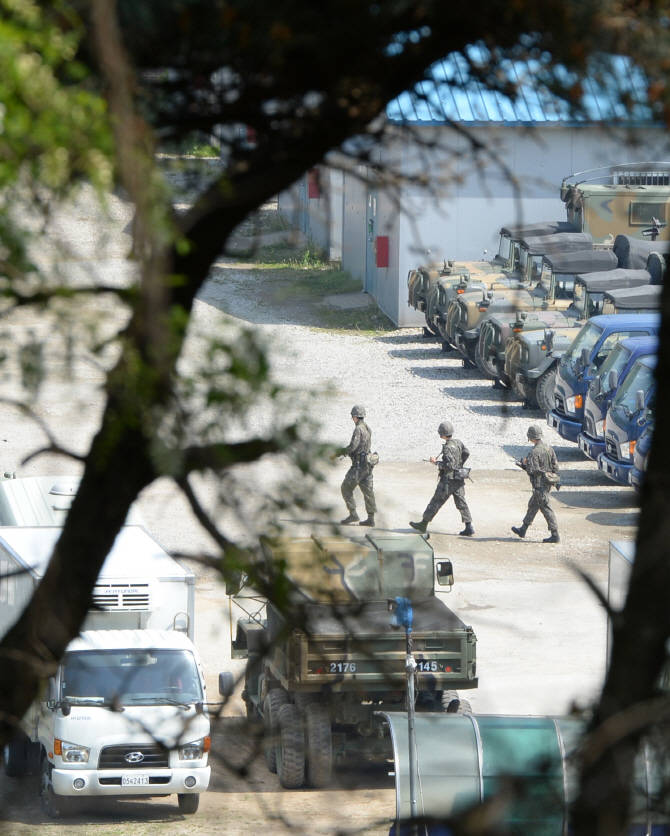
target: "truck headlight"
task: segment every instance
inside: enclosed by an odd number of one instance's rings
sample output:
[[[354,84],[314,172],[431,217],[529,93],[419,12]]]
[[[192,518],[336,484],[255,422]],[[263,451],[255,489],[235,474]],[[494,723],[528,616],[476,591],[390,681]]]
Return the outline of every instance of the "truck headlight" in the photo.
[[[210,737],[208,736],[201,739],[184,745],[179,747],[178,752],[179,760],[184,761],[189,761],[200,760],[205,753],[209,752],[210,748]]]
[[[627,441],[620,444],[620,455],[622,459],[630,460],[633,456],[636,444],[636,441]]]
[[[596,437],[600,438],[604,437],[605,433],[605,420],[600,420],[595,423],[595,433]]]
[[[65,763],[88,763],[90,752],[90,748],[83,746],[62,741],[56,739],[54,742],[54,752],[61,755],[62,759]]]
[[[578,395],[567,398],[565,402],[567,412],[574,413],[583,406],[583,399],[582,395]]]

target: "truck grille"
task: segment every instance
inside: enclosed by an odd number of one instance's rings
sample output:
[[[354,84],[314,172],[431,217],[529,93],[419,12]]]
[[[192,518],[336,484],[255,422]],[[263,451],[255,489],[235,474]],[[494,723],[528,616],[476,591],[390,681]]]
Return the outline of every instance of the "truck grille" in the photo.
[[[149,584],[98,584],[94,587],[93,598],[93,604],[96,609],[107,611],[130,610],[137,611],[145,611],[149,609],[150,601]]]
[[[606,438],[606,453],[608,457],[614,460],[618,460],[617,446],[614,440],[610,438]]]
[[[157,745],[118,745],[105,747],[101,750],[98,765],[98,769],[121,769],[125,770],[132,769],[165,768],[169,767],[169,751]],[[129,762],[125,756],[138,753],[144,756],[139,761],[134,758]]]

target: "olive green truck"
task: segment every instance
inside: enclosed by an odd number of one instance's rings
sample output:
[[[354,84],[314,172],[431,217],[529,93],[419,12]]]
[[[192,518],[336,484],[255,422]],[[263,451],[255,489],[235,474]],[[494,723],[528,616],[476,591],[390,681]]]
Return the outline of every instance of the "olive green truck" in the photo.
[[[436,593],[435,584],[451,589],[454,574],[450,560],[435,560],[433,549],[422,535],[372,535],[350,539],[338,536],[263,541],[264,557],[274,565],[285,565],[291,591],[288,595],[291,622],[271,603],[254,597],[253,591],[243,589],[232,599],[249,614],[238,620],[232,644],[232,658],[248,658],[243,695],[249,719],[263,721],[266,764],[285,788],[324,787],[330,782],[333,763],[352,753],[375,761],[393,758],[387,723],[379,712],[406,711],[406,633],[392,627],[389,602],[399,597],[411,599],[413,607],[412,649],[416,665],[417,710],[457,712],[460,702],[456,690],[477,688],[476,638],[472,628],[463,624]],[[257,612],[251,612],[253,600],[259,602]]]

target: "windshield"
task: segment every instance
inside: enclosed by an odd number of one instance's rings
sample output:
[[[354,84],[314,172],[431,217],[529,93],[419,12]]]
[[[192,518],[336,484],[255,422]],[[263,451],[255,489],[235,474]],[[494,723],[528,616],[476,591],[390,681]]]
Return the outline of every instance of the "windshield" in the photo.
[[[526,268],[523,277],[526,282],[534,283],[538,283],[541,278],[543,270],[543,259],[541,255],[535,255],[526,257]]]
[[[574,364],[575,360],[581,357],[582,350],[586,348],[590,353],[598,341],[603,329],[592,323],[586,323],[581,329],[570,347],[562,359],[562,364]]]
[[[645,401],[654,381],[654,369],[642,364],[641,362],[637,362],[626,377],[621,386],[613,402],[613,406],[621,408],[628,417],[632,416],[636,410],[635,404],[637,391],[642,390],[645,394]]]
[[[157,704],[190,704],[204,700],[194,655],[190,652],[178,650],[115,650],[111,651],[85,651],[66,654],[61,685],[61,695],[73,704],[89,703],[108,704],[117,700],[124,705]]]
[[[509,266],[509,264],[511,253],[511,242],[510,238],[505,235],[501,235],[500,240],[498,256],[499,259]]]
[[[618,380],[621,380],[621,373],[630,359],[632,352],[622,345],[617,345],[609,354],[601,366],[598,376],[600,380],[600,393],[605,394],[611,391],[609,384],[609,375],[610,371],[616,371]]]
[[[586,318],[590,318],[601,313],[604,293],[594,293],[587,291],[585,286],[581,282],[576,282],[574,286],[573,301],[573,307],[577,309],[582,317]]]

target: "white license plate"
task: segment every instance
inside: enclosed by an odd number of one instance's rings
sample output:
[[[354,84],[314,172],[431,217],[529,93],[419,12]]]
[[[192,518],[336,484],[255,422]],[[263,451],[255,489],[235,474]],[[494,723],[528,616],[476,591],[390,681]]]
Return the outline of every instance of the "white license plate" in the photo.
[[[149,778],[148,774],[132,774],[130,775],[122,775],[121,784],[123,786],[149,786]]]

